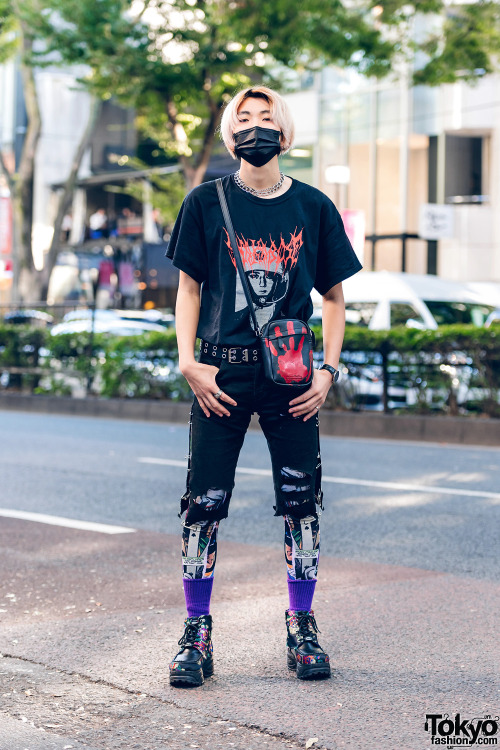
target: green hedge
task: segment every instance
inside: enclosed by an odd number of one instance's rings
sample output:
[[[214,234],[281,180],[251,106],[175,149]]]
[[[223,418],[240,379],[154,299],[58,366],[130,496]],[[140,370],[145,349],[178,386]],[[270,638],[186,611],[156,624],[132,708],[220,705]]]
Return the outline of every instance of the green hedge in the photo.
[[[0,326],[0,371],[9,368],[10,386],[19,388],[24,387],[32,390],[37,387],[41,373],[39,357],[40,350],[45,344],[47,334],[45,330],[33,328],[26,326]]]
[[[421,352],[449,354],[455,351],[484,352],[500,356],[500,326],[493,326],[489,329],[476,327],[471,325],[440,326],[437,330],[420,330],[402,327],[379,331],[372,331],[366,328],[357,328],[353,326],[346,326],[343,348],[344,351],[363,351],[411,353],[417,353]],[[322,332],[321,327],[315,326],[315,331],[318,349],[322,349]]]
[[[111,335],[82,333],[51,336],[50,331],[22,326],[0,326],[0,371],[9,374],[9,387],[36,393],[64,393],[71,392],[68,382],[80,382],[80,386],[88,392],[110,397],[152,397],[156,398],[185,399],[189,397],[189,386],[177,370],[177,348],[175,331],[155,332],[139,336],[117,337]]]
[[[190,397],[190,389],[184,377],[178,372],[177,365],[178,356],[176,339],[174,329],[163,333],[155,332],[133,337],[108,338],[105,348],[95,358],[97,377],[102,385],[99,390],[102,396],[117,397],[140,397],[169,398],[175,400],[184,400]]]
[[[392,381],[411,388],[416,394],[415,412],[440,411],[455,415],[463,411],[480,411],[490,416],[500,416],[499,398],[500,380],[500,327],[480,328],[470,325],[441,326],[436,330],[419,330],[402,327],[384,331],[372,331],[347,326],[343,348],[343,360],[348,362],[350,353],[366,352],[377,356],[384,388],[384,408],[388,412],[389,390]],[[469,393],[465,401],[463,395],[465,384]]]
[[[345,369],[352,377],[343,378],[342,384],[331,392],[331,406],[347,408],[359,408],[361,399],[349,394],[350,384],[369,367],[380,373],[385,411],[389,410],[392,388],[400,386],[411,390],[415,398],[412,410],[419,412],[439,411],[450,414],[481,412],[490,416],[500,416],[499,398],[500,382],[500,326],[485,329],[472,326],[444,326],[434,331],[399,328],[383,331],[375,331],[347,326],[345,335],[342,360]],[[87,333],[51,336],[50,331],[24,326],[0,326],[0,372],[9,375],[8,387],[39,393],[61,393],[70,391],[69,380],[77,381],[90,392],[109,397],[149,397],[181,400],[189,398],[190,390],[177,368],[177,347],[174,329],[129,337],[116,337],[100,334],[92,337]],[[318,353],[322,348],[321,328],[315,328]]]

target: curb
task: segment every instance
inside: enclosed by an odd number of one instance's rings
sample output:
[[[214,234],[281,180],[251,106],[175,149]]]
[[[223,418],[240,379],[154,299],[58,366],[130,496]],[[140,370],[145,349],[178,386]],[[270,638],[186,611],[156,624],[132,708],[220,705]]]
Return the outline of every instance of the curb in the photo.
[[[358,413],[323,410],[321,414],[321,434],[328,436],[397,440],[500,447],[500,420],[487,418],[426,416],[407,416],[373,413]],[[43,396],[34,396],[23,394],[0,394],[0,410],[11,411],[24,411],[32,413],[112,418],[188,424],[191,404],[164,400],[82,398]],[[250,428],[259,428],[254,415]]]

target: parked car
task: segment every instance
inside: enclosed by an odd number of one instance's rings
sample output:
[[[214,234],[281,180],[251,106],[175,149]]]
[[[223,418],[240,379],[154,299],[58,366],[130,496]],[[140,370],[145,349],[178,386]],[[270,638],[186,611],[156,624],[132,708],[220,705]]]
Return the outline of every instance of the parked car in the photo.
[[[53,316],[44,312],[33,309],[19,309],[8,312],[4,316],[4,322],[9,325],[29,325],[34,327],[43,328],[51,326],[54,320]]]
[[[494,320],[496,306],[500,308],[500,285],[488,282],[478,282],[463,284],[428,275],[383,272],[363,272],[342,282],[346,307],[346,324],[368,328],[372,330],[384,330],[400,325],[422,329],[436,329],[441,325],[459,323],[483,326]],[[346,393],[350,393],[351,406],[362,409],[383,410],[382,367],[375,353],[353,352],[344,351],[342,359],[344,371]],[[397,362],[397,353],[389,367],[388,394],[388,408],[400,408],[411,407],[424,395],[431,400],[438,395],[437,389],[426,384],[419,384],[419,388],[403,377]],[[456,386],[459,401],[465,401],[473,371],[460,358],[464,356],[457,352],[456,366],[439,368],[442,373],[446,373]],[[321,296],[313,292],[314,311],[311,323],[321,324]]]
[[[126,336],[139,335],[153,331],[165,333],[165,327],[156,323],[152,323],[147,321],[125,320],[112,311],[104,310],[96,310],[94,319],[92,322],[92,311],[88,310],[74,311],[64,316],[63,322],[53,327],[51,331],[52,335],[68,334],[75,333],[89,333],[93,329],[95,333],[106,333],[118,336]]]
[[[362,272],[344,281],[343,286],[346,309],[346,323],[376,330],[388,329],[400,325],[423,329],[436,329],[439,325],[467,323],[482,326],[496,307],[492,290],[487,294],[480,284],[465,284],[430,275],[420,275],[382,271],[380,272]],[[312,295],[314,307],[313,322],[321,322],[321,297],[316,291]],[[496,295],[500,295],[500,284]]]
[[[165,328],[173,327],[175,321],[175,317],[173,314],[163,313],[155,309],[150,310],[113,310],[117,315],[124,320],[129,320],[152,323],[163,326]]]
[[[63,317],[62,322],[64,323],[76,321],[82,321],[91,320],[94,316],[94,320],[105,321],[113,321],[119,318],[115,311],[104,309],[99,309],[93,310],[90,308],[84,307],[86,308],[78,308],[67,313]]]
[[[106,321],[119,319],[125,321],[131,321],[157,324],[167,328],[173,326],[175,321],[175,315],[163,313],[155,309],[150,310],[116,309],[97,309],[94,311],[90,308],[85,307],[73,310],[65,314],[63,318],[63,322],[91,319],[93,314],[96,320],[104,320]]]
[[[90,332],[92,325],[92,319],[94,319],[94,333],[110,333],[123,336],[134,335],[139,335],[150,331],[165,332],[166,328],[173,325],[174,316],[163,314],[155,310],[150,311],[132,310],[119,310],[99,309],[79,308],[65,314],[61,323],[55,326],[52,331],[53,335],[58,335],[64,333],[71,333]]]

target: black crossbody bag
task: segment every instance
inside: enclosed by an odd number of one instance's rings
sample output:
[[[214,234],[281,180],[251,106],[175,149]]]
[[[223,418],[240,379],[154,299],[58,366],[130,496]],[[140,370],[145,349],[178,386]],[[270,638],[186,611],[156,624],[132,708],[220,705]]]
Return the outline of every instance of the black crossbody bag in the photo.
[[[258,324],[247,280],[243,266],[221,179],[216,179],[216,186],[224,220],[231,244],[237,269],[240,277],[256,335],[260,342],[265,373],[266,377],[276,384],[287,387],[303,387],[311,384],[313,377],[313,363],[314,335],[307,323],[295,318],[279,318],[268,321],[261,329]]]

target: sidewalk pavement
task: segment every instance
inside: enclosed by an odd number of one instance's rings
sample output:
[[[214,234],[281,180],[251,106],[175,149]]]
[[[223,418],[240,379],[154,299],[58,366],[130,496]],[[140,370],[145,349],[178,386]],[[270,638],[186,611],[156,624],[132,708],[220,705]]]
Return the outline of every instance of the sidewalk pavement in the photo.
[[[330,436],[404,440],[469,445],[500,446],[500,420],[480,417],[453,417],[433,415],[398,414],[367,411],[363,412],[341,411],[321,409],[321,434]],[[190,403],[158,399],[78,398],[21,394],[0,392],[0,410],[55,414],[62,414],[123,419],[132,419],[187,424],[189,420]],[[249,429],[259,429],[257,416],[253,415]]]
[[[431,737],[424,727],[426,712],[467,718],[498,714],[498,641],[494,633],[500,588],[494,583],[412,568],[367,563],[322,556],[315,605],[321,644],[329,651],[335,672],[331,681],[302,682],[286,669],[284,612],[287,605],[284,559],[281,552],[262,547],[258,551],[259,568],[254,569],[255,548],[228,542],[220,541],[213,600],[215,673],[200,689],[174,689],[168,685],[168,661],[176,652],[184,615],[183,594],[179,571],[179,536],[144,532],[112,536],[3,518],[0,531],[1,592],[0,671],[0,750],[81,750],[149,750],[303,748],[398,750],[423,750],[431,747]]]

